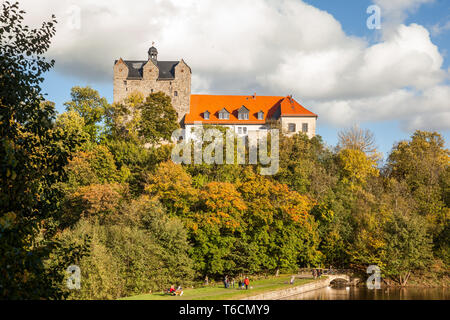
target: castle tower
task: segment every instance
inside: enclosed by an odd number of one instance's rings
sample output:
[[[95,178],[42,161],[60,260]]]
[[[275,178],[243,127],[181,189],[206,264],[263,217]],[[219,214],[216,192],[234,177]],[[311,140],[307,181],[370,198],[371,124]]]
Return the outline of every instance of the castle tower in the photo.
[[[153,46],[149,48],[148,55],[149,60],[153,60],[151,61],[155,62],[157,61],[157,56],[158,52],[156,48]]]
[[[157,60],[158,52],[156,48],[153,46],[148,49],[148,60],[124,60],[121,58],[114,63],[113,94],[113,100],[116,104],[122,101],[133,92],[141,92],[144,96],[161,91],[171,97],[173,106],[177,112],[180,123],[183,124],[184,116],[189,112],[191,89],[191,68],[185,63],[183,59],[179,61],[161,61]]]

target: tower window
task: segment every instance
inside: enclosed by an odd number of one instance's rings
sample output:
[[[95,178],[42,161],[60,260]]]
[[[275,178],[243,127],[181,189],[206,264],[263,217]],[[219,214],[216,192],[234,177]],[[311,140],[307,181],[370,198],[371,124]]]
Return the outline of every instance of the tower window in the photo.
[[[293,123],[289,123],[288,126],[288,131],[291,132],[295,132],[296,130],[296,125]]]
[[[151,93],[153,93],[153,91],[155,90],[151,89]]]
[[[174,91],[174,96],[178,96],[178,92],[176,91]]]
[[[207,111],[205,111],[203,115],[204,115],[204,119],[207,120],[209,120],[210,116],[210,113]]]

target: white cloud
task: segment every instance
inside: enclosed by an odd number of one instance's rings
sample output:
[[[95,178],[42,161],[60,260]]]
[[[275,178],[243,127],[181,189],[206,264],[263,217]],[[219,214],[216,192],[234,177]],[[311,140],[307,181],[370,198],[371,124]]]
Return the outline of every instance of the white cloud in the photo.
[[[414,12],[422,5],[427,3],[431,3],[435,0],[373,0],[374,3],[380,6],[382,13],[383,18],[389,23],[396,24],[402,23],[409,13]]]
[[[446,31],[450,30],[450,21],[448,21],[444,23],[438,23],[432,26],[430,29],[432,35],[435,36],[441,35],[441,34],[446,32]]]
[[[161,0],[124,2],[118,0],[76,1],[81,11],[80,30],[70,28],[71,15],[67,11],[74,2],[66,0],[22,0],[32,22],[40,22],[54,12],[59,19],[57,34],[49,53],[57,62],[56,68],[58,72],[96,81],[111,81],[113,62],[120,57],[127,59],[145,59],[151,42],[155,40],[161,60],[184,59],[193,69],[193,92],[260,94],[293,95],[320,116],[321,121],[341,126],[360,121],[400,120],[405,128],[425,128],[450,129],[448,106],[450,87],[444,84],[449,72],[442,69],[443,58],[438,49],[432,42],[428,30],[418,24],[402,25],[405,15],[430,0],[374,0],[382,9],[382,14],[389,25],[378,43],[368,44],[365,39],[346,35],[338,21],[330,14],[298,0],[266,1],[236,0],[223,1]]]

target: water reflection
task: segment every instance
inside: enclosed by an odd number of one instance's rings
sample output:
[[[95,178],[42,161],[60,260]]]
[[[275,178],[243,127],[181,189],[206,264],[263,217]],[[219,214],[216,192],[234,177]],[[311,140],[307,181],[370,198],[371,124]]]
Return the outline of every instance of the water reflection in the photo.
[[[370,290],[365,287],[350,287],[340,286],[338,287],[329,287],[300,294],[284,298],[283,300],[450,300],[450,289],[446,288],[388,288]]]

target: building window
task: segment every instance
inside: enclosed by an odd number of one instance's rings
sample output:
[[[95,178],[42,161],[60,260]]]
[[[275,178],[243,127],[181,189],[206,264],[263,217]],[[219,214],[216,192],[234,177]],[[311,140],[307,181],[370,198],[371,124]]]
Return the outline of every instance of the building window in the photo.
[[[242,127],[238,127],[238,134],[242,134]]]
[[[264,116],[264,112],[260,111],[259,111],[257,115],[258,119],[259,120],[263,120]]]
[[[238,113],[238,119],[241,120],[248,120],[249,118],[249,114],[248,112],[246,113]]]
[[[243,127],[243,133],[246,134],[247,134],[247,127]]]
[[[127,85],[127,81],[125,80],[123,81],[124,85]]]
[[[241,120],[248,120],[249,118],[249,110],[243,105],[242,104],[241,108],[238,109],[238,119]]]
[[[307,133],[308,131],[308,123],[302,123],[302,132]]]
[[[151,93],[153,93],[153,89],[151,89]]]
[[[178,96],[178,92],[176,91],[174,91],[174,96]]]
[[[225,108],[223,109],[218,112],[219,118],[219,119],[223,119],[228,120],[229,118],[229,113]]]
[[[288,131],[291,132],[295,132],[296,130],[296,125],[293,123],[289,123],[288,126]]]
[[[205,120],[209,120],[210,116],[210,113],[207,111],[205,111],[204,114],[204,118]]]

